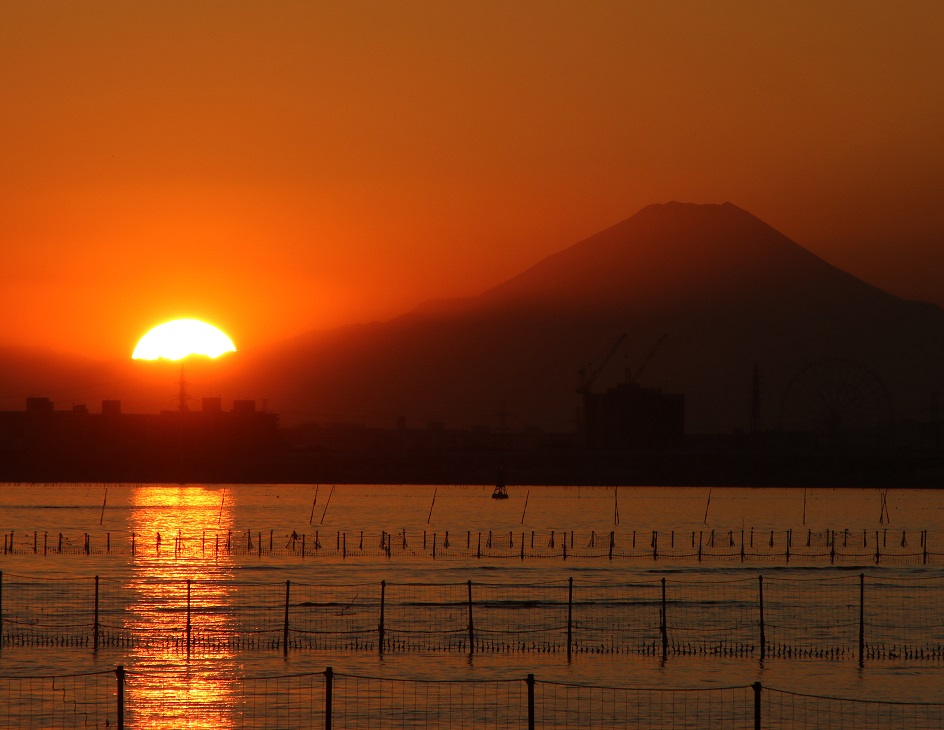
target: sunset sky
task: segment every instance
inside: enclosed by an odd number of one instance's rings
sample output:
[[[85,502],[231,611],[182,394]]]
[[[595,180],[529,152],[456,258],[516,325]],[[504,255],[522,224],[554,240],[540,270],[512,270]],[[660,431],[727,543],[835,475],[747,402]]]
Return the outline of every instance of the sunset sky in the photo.
[[[828,261],[896,294],[944,304],[944,43],[944,2],[632,2],[485,2],[241,2],[50,2],[31,0],[0,3],[0,67],[4,102],[0,122],[0,345],[39,346],[104,358],[130,357],[137,339],[155,324],[178,316],[203,318],[225,330],[242,349],[315,329],[394,316],[430,298],[474,295],[656,201],[731,202],[753,213]]]

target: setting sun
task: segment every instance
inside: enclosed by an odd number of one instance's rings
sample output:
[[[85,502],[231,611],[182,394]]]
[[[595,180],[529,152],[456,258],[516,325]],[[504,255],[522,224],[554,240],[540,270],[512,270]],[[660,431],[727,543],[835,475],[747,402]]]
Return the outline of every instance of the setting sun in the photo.
[[[159,359],[178,360],[191,355],[203,355],[211,358],[215,358],[227,352],[234,352],[236,349],[231,339],[219,329],[207,323],[193,319],[179,319],[164,323],[153,328],[140,339],[132,355],[133,359],[155,360]]]

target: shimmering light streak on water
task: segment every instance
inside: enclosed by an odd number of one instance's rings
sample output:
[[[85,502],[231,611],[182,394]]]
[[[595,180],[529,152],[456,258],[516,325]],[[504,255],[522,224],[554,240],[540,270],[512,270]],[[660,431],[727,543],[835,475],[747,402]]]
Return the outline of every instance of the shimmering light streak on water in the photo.
[[[153,550],[142,549],[131,558],[130,574],[123,587],[134,595],[125,623],[138,643],[130,649],[126,664],[131,668],[130,691],[134,696],[135,727],[155,730],[206,726],[206,718],[215,717],[215,728],[233,727],[233,719],[226,709],[232,706],[232,680],[236,671],[236,655],[221,642],[192,642],[191,616],[199,616],[200,631],[225,633],[228,621],[227,607],[235,598],[232,587],[218,581],[232,576],[232,564],[225,554],[213,561],[177,559],[184,547],[179,536],[196,534],[214,520],[223,531],[232,527],[232,501],[229,507],[219,501],[215,492],[199,486],[177,487],[139,486],[133,489],[129,501],[129,528],[143,539],[154,536]],[[167,627],[168,617],[186,615],[188,620],[174,627]],[[160,682],[144,679],[147,674],[162,677]],[[169,629],[176,641],[168,642]]]

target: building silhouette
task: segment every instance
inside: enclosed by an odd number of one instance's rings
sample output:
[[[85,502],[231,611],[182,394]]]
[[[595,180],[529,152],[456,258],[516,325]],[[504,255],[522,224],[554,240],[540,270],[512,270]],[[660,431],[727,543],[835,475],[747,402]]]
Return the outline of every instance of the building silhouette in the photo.
[[[230,411],[224,411],[221,398],[205,398],[199,411],[166,411],[156,414],[123,413],[119,400],[104,400],[99,413],[91,413],[85,405],[77,405],[67,410],[56,410],[52,401],[45,397],[29,397],[25,411],[0,411],[0,463],[8,478],[46,481],[99,480],[142,480],[171,481],[230,476],[238,477],[243,469],[252,471],[279,453],[281,445],[278,414],[256,410],[255,400],[235,400]]]

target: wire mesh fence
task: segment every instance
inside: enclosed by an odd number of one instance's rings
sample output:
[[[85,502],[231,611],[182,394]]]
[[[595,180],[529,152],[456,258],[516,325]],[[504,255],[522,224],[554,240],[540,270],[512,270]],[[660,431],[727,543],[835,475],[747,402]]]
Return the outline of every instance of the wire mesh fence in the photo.
[[[802,578],[764,576],[711,580],[676,577],[621,583],[567,579],[534,584],[464,583],[391,583],[327,584],[164,579],[52,579],[0,573],[0,646],[114,648],[152,648],[196,654],[225,650],[298,651],[510,653],[629,654],[672,656],[771,657],[869,661],[892,660],[944,660],[944,576],[895,577],[855,575]]]
[[[867,700],[798,693],[754,683],[750,685],[702,688],[626,687],[591,686],[538,680],[533,674],[513,679],[435,681],[335,673],[330,667],[323,672],[254,677],[232,677],[212,692],[203,691],[200,677],[191,677],[189,686],[165,685],[161,672],[127,670],[120,666],[113,671],[60,676],[0,676],[0,723],[10,729],[43,727],[52,730],[77,728],[214,727],[259,730],[266,728],[322,729],[385,728],[543,728],[550,730],[577,728],[724,728],[815,729],[944,728],[944,703]]]
[[[334,674],[331,679],[333,685],[330,710],[331,728],[528,728],[529,711],[527,686],[523,680],[482,680],[426,681]]]
[[[839,698],[798,693],[765,687],[762,694],[762,707],[759,712],[768,728],[813,728],[826,730],[832,728],[853,728],[857,730],[880,730],[888,728],[922,729],[927,728],[944,728],[944,703],[911,703]]]
[[[535,682],[534,727],[549,728],[689,728],[755,728],[755,686],[744,686],[703,689],[628,688],[591,686],[549,682]]]
[[[20,728],[88,728],[121,727],[123,698],[119,697],[120,685],[115,671],[101,671],[93,673],[66,675],[28,676],[0,676],[0,727],[13,729]]]
[[[46,556],[97,555],[175,556],[196,559],[217,559],[222,556],[243,558],[346,559],[362,558],[460,560],[529,559],[601,559],[670,560],[690,562],[796,563],[924,565],[944,563],[944,533],[925,530],[792,530],[718,529],[685,531],[627,530],[581,533],[566,530],[440,531],[398,529],[364,531],[310,530],[306,532],[266,530],[179,531],[175,534],[92,532],[70,534],[44,531],[3,532],[3,555],[33,554]]]

